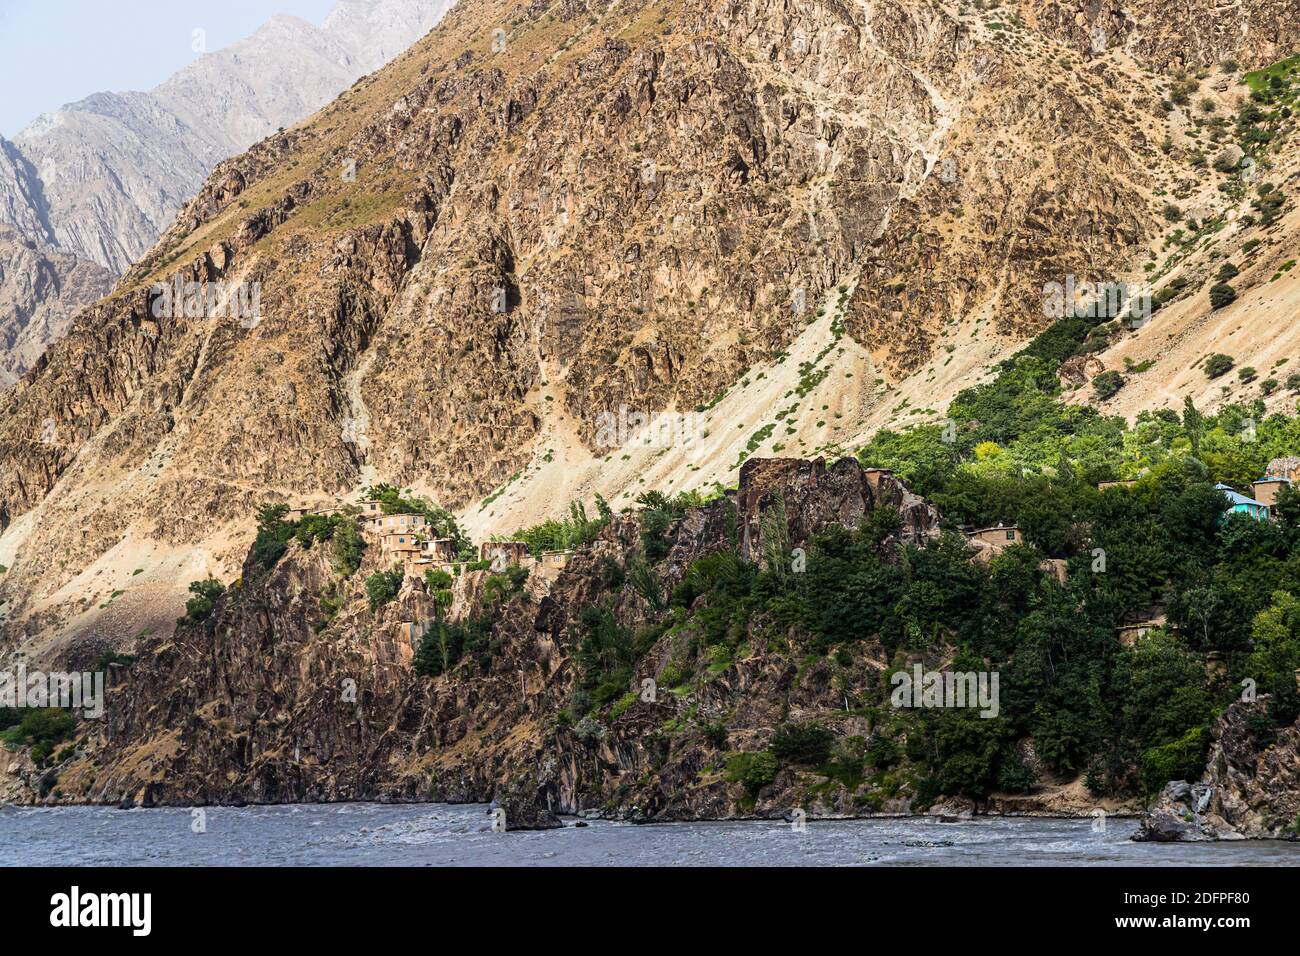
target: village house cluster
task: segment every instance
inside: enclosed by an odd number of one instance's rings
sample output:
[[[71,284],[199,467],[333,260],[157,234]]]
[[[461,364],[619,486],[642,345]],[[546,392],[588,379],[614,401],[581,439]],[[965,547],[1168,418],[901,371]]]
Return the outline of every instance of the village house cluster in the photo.
[[[379,545],[381,556],[384,560],[402,564],[406,571],[418,576],[428,569],[453,572],[456,565],[463,563],[451,538],[436,537],[426,517],[418,513],[384,514],[381,502],[376,500],[360,501],[361,512],[359,519],[363,533]],[[558,570],[567,566],[572,551],[545,551],[536,559],[524,541],[483,541],[477,547],[478,561],[490,562],[499,571],[510,565],[539,568],[545,570]]]
[[[1276,505],[1283,489],[1292,487],[1300,478],[1300,457],[1289,456],[1270,460],[1264,476],[1251,483],[1253,498],[1223,483],[1214,485],[1229,502],[1223,514],[1241,514],[1258,521],[1277,520]],[[1012,545],[1025,543],[1020,527],[1000,525],[971,530],[962,529],[970,545],[975,551],[974,559],[984,564]],[[1168,627],[1167,615],[1163,606],[1154,606],[1126,614],[1117,629],[1121,644],[1131,646],[1157,629]],[[1039,568],[1054,574],[1063,584],[1066,578],[1066,562],[1056,559],[1046,559]],[[1135,486],[1139,479],[1101,481],[1097,486],[1100,491]],[[1216,673],[1226,669],[1226,663],[1218,652],[1212,652],[1207,667]]]

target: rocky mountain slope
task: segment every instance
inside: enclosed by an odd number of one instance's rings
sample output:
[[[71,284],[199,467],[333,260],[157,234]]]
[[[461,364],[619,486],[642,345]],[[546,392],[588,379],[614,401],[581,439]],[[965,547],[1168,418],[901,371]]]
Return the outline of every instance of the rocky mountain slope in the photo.
[[[364,74],[380,66],[434,26],[449,4],[446,0],[343,0],[319,28],[291,16],[275,16],[250,37],[198,59],[150,92],[100,93],[41,116],[9,142],[0,138],[0,220],[37,249],[41,260],[20,274],[37,298],[30,303],[0,304],[0,340],[23,338],[24,346],[0,352],[0,374],[22,375],[45,344],[62,335],[76,311],[103,296],[110,289],[101,270],[92,284],[83,277],[97,266],[111,278],[121,274],[153,244],[219,161],[315,111]],[[10,268],[16,268],[16,253],[9,251]]]
[[[258,504],[273,499],[324,505],[378,479],[411,486],[456,509],[474,536],[510,531],[598,493],[621,505],[649,487],[667,492],[732,484],[745,456],[849,447],[881,425],[941,415],[945,400],[1051,319],[1043,313],[1044,284],[1074,276],[1139,282],[1152,248],[1165,240],[1164,190],[1191,167],[1182,152],[1162,149],[1199,107],[1160,100],[1192,70],[1226,82],[1222,103],[1242,87],[1225,59],[1256,67],[1295,44],[1297,26],[1283,4],[1160,6],[1029,2],[982,9],[907,0],[878,3],[566,2],[551,6],[466,0],[423,41],[306,121],[221,164],[152,250],[5,396],[0,428],[0,546],[6,642],[35,654],[65,652],[90,636],[126,649],[143,628],[167,627],[194,576],[238,574]],[[155,317],[150,286],[176,279],[257,285],[262,299],[258,322]],[[605,416],[677,414],[692,439],[612,446],[600,435]]]
[[[60,335],[77,309],[100,298],[111,289],[113,275],[97,263],[58,251],[24,236],[12,227],[0,225],[0,313],[11,321],[0,321],[0,350],[6,358],[0,368],[0,386],[12,384],[16,376],[35,362],[48,344]]]

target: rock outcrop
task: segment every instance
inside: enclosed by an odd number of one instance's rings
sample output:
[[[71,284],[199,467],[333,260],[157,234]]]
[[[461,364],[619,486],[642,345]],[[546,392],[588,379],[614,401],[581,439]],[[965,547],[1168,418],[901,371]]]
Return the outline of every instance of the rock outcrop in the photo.
[[[884,797],[852,789],[827,791],[786,770],[751,803],[743,786],[716,771],[728,749],[760,749],[787,713],[811,716],[841,708],[845,697],[863,691],[884,662],[877,644],[862,645],[848,667],[824,660],[809,669],[794,645],[755,633],[753,650],[714,675],[695,700],[644,688],[664,681],[681,637],[668,632],[642,657],[630,684],[642,692],[608,723],[566,719],[576,684],[579,623],[592,608],[612,601],[616,617],[630,627],[650,624],[662,616],[629,584],[611,591],[606,581],[608,563],[629,566],[642,547],[637,519],[615,518],[591,548],[577,553],[558,577],[535,570],[524,588],[503,595],[482,570],[456,576],[448,616],[454,622],[491,612],[490,648],[469,655],[437,679],[417,675],[411,665],[421,640],[407,622],[431,622],[437,614],[423,582],[409,578],[394,601],[373,611],[361,584],[366,575],[385,566],[371,548],[357,574],[340,579],[326,544],[305,550],[295,542],[269,573],[249,558],[240,581],[220,598],[210,619],[141,642],[135,663],[114,676],[102,726],[88,720],[76,754],[57,768],[58,794],[37,794],[41,774],[20,760],[10,768],[6,799],[167,804],[359,800],[495,801],[509,829],[553,826],[559,813],[600,812],[638,820],[784,814],[797,805],[813,815],[850,815],[884,807],[905,811],[911,796],[905,787]],[[665,593],[679,578],[683,561],[735,548],[739,528],[776,530],[772,515],[784,515],[791,547],[834,529],[854,530],[881,510],[906,502],[898,538],[881,541],[887,551],[934,535],[936,514],[887,473],[868,475],[852,461],[753,460],[742,469],[738,492],[687,512],[665,532],[670,550],[658,573]],[[867,720],[845,719],[840,729],[868,738]],[[702,728],[731,714],[723,736]],[[675,721],[684,732],[668,737],[660,729]],[[765,543],[757,537],[748,545],[757,555]]]
[[[1265,741],[1260,739],[1260,726],[1269,727],[1266,695],[1256,701],[1234,703],[1214,724],[1205,774],[1198,782],[1174,781],[1165,786],[1143,819],[1135,840],[1159,842],[1178,842],[1245,839],[1300,839],[1300,721],[1289,727],[1269,728]]]

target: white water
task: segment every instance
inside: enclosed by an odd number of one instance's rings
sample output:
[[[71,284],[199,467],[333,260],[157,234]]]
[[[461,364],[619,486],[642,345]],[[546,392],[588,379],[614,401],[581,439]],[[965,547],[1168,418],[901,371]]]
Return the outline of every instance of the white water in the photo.
[[[1023,865],[1046,866],[1169,865],[1300,865],[1300,844],[1269,841],[1181,845],[1132,843],[1128,838],[1137,826],[1132,820],[1109,820],[1104,834],[1092,831],[1093,820],[989,819],[947,824],[919,818],[810,822],[802,833],[780,822],[697,823],[642,826],[601,821],[554,831],[494,833],[484,806],[337,804],[204,809],[205,832],[194,832],[197,819],[189,809],[121,810],[91,807],[21,809],[0,806],[0,862],[6,865],[526,865],[553,866],[834,865]]]

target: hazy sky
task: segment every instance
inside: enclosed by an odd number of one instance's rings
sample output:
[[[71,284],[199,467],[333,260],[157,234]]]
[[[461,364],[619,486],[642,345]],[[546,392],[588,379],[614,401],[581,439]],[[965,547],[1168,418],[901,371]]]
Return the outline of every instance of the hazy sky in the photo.
[[[207,51],[219,49],[249,34],[275,13],[293,14],[319,26],[334,4],[334,0],[0,0],[0,135],[11,137],[42,113],[99,91],[148,90],[201,54],[193,51],[195,29],[205,30]]]

